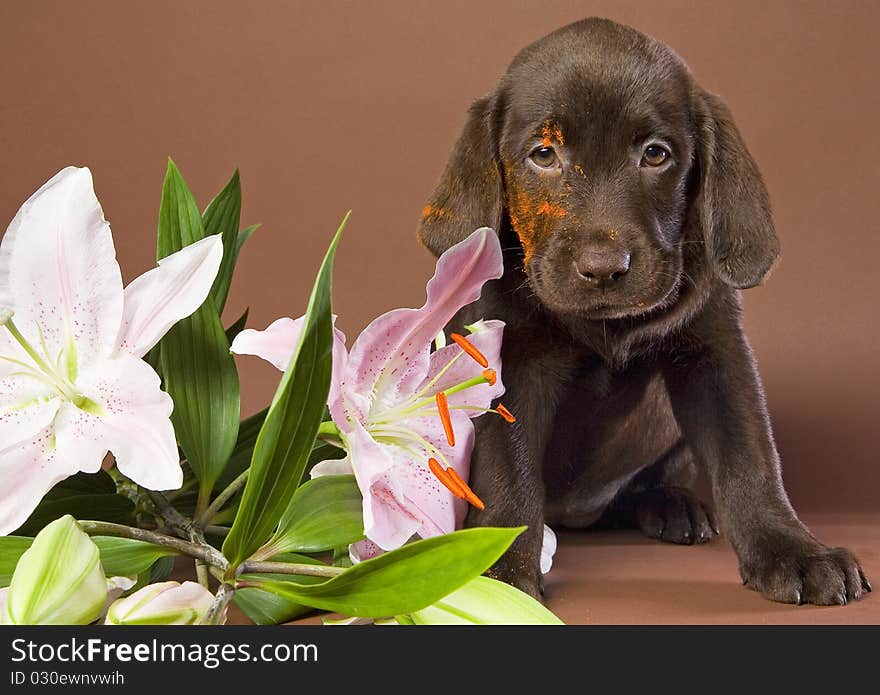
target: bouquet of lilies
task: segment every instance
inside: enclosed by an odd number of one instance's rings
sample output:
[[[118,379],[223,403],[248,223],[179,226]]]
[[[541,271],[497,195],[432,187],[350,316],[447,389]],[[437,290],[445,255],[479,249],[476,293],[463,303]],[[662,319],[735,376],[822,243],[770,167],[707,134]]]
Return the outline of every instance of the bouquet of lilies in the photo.
[[[439,257],[423,308],[393,310],[372,321],[348,349],[331,308],[333,260],[347,216],[331,242],[302,318],[279,318],[264,330],[246,329],[247,312],[227,328],[220,322],[239,252],[257,227],[240,228],[241,190],[237,172],[202,213],[174,162],[169,162],[160,204],[156,266],[124,287],[111,234],[87,169],[70,167],[56,174],[21,207],[0,242],[0,596],[0,624],[222,624],[231,600],[256,624],[277,624],[317,610],[334,614],[332,622],[463,623],[559,623],[542,605],[510,586],[482,576],[523,530],[519,528],[461,528],[468,505],[485,507],[467,483],[474,436],[472,417],[516,418],[497,400],[504,393],[500,358],[504,323],[490,318],[467,327],[468,335],[445,335],[444,328],[459,308],[478,299],[483,284],[503,272],[501,248],[493,230],[480,229]],[[283,373],[270,406],[242,421],[239,379],[232,353],[261,356]]]

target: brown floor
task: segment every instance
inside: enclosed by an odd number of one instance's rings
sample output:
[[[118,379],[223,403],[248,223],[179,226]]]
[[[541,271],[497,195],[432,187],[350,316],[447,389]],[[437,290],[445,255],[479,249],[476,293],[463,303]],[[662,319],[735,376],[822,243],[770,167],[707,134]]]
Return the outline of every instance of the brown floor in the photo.
[[[559,534],[559,547],[553,569],[546,579],[546,604],[568,624],[880,624],[880,589],[866,598],[843,607],[796,606],[774,603],[741,585],[734,553],[722,537],[702,546],[676,546],[649,540],[636,531],[605,531],[588,533],[564,532]],[[803,519],[824,543],[849,547],[860,560],[867,575],[876,588],[880,588],[880,514],[824,514],[802,514]]]
[[[567,624],[880,624],[880,514],[861,513],[841,514],[802,514],[803,519],[824,543],[849,547],[860,560],[867,575],[878,589],[866,598],[843,607],[796,606],[774,603],[741,585],[735,556],[723,537],[701,546],[678,546],[649,540],[636,531],[559,532],[559,547],[551,573],[546,578],[546,600],[549,607]],[[229,623],[248,623],[247,619],[232,605]],[[299,622],[320,625],[320,618],[310,617]]]

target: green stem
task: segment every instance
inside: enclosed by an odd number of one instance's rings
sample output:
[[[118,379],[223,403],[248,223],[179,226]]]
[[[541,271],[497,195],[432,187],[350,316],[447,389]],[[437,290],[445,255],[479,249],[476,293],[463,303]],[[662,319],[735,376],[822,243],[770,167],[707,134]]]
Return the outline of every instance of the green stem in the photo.
[[[213,601],[201,624],[210,625],[219,625],[224,616],[226,608],[234,595],[234,588],[229,584],[224,582],[220,584]]]
[[[224,569],[228,566],[226,559],[218,550],[206,544],[199,544],[146,530],[108,522],[86,520],[78,522],[83,531],[90,535],[119,537],[146,542],[175,550],[183,554],[200,560],[212,566]]]
[[[346,568],[323,565],[316,565],[301,563],[265,562],[247,560],[239,566],[236,575],[255,573],[285,574],[333,578],[344,572]]]
[[[246,483],[249,473],[249,469],[246,469],[238,476],[222,491],[218,495],[211,503],[201,514],[197,514],[197,524],[203,527],[208,525],[233,495]]]

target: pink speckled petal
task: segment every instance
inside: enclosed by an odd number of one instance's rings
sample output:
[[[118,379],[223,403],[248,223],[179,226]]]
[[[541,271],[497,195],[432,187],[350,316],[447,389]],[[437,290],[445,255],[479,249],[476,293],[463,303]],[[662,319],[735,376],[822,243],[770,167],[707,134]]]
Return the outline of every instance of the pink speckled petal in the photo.
[[[304,317],[294,319],[283,317],[273,322],[264,330],[246,329],[240,332],[233,341],[231,351],[236,354],[255,355],[269,362],[279,370],[285,371],[295,350],[302,331]],[[335,327],[336,316],[333,316],[334,330],[334,338],[332,352],[332,372],[328,402],[331,411],[342,415],[339,386],[348,356],[345,344],[346,340],[344,333]],[[340,416],[344,423],[344,416]]]
[[[94,467],[98,454],[109,449],[114,454],[119,470],[141,486],[154,490],[177,489],[182,483],[182,475],[174,432],[170,417],[173,406],[171,398],[159,388],[159,377],[145,361],[123,354],[101,364],[99,369],[83,375],[79,385],[85,395],[104,409],[100,415],[65,406],[56,421],[56,434],[59,452],[68,450],[81,459],[78,463],[80,470],[88,470],[87,466]]]
[[[385,552],[380,547],[368,539],[363,540],[349,545],[349,557],[352,563],[355,564],[377,557]]]
[[[0,535],[6,535],[14,531],[24,523],[46,494],[54,485],[77,472],[78,468],[74,462],[62,456],[58,456],[57,448],[53,445],[52,429],[47,427],[28,439],[13,446],[0,449],[0,478],[3,482],[0,488]]]
[[[496,320],[480,322],[480,331],[465,337],[487,358],[490,367],[496,371],[496,385],[481,384],[448,396],[449,406],[468,406],[476,408],[489,408],[492,401],[505,393],[501,375],[501,360],[500,356],[504,326],[504,322]],[[456,359],[454,363],[428,391],[433,394],[482,374],[483,368],[468,355],[464,354]],[[423,390],[451,360],[463,351],[455,342],[431,354],[429,371],[423,383],[419,385],[417,391]],[[482,414],[480,410],[469,411],[470,417],[476,417]]]
[[[65,369],[70,373],[82,370],[113,351],[122,316],[123,304],[123,287],[110,229],[93,189],[91,173],[87,168],[67,167],[47,182],[24,203],[9,226],[0,244],[0,306],[10,307],[15,313],[14,320],[24,336],[34,345],[40,345],[40,327],[52,360],[65,349]]]
[[[360,335],[351,350],[342,387],[346,405],[354,419],[364,420],[367,396],[376,407],[384,409],[410,396],[424,379],[429,367],[430,343],[460,308],[478,299],[483,285],[487,280],[500,277],[503,272],[503,258],[498,237],[492,229],[482,228],[448,250],[438,259],[435,273],[427,286],[427,301],[421,309],[397,309],[378,317]]]
[[[218,234],[202,239],[160,260],[157,266],[132,281],[124,290],[124,310],[117,343],[118,349],[137,357],[142,357],[167,333],[174,324],[196,311],[206,299],[213,283],[223,256],[222,237]]]

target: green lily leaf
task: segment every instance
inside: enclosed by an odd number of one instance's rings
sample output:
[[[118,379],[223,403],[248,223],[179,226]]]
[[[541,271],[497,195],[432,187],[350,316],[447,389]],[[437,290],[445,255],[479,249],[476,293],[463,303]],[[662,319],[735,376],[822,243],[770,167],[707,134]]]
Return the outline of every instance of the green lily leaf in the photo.
[[[113,537],[96,536],[92,539],[99,549],[101,562],[106,576],[133,576],[145,571],[158,560],[164,558],[173,558],[177,553],[172,549],[137,540]],[[19,536],[0,537],[0,587],[8,585],[19,558],[33,543],[34,538]]]
[[[172,559],[177,553],[172,549],[146,542],[123,538],[103,536],[96,536],[91,538],[99,548],[102,565],[107,576],[132,576],[148,570],[158,559],[166,558]]]
[[[239,174],[237,168],[230,180],[220,193],[212,200],[201,216],[205,235],[221,234],[224,249],[222,261],[209,296],[213,301],[218,313],[222,313],[228,294],[238,253],[237,241],[240,221],[241,203],[241,190]]]
[[[364,538],[362,497],[353,474],[321,477],[303,483],[297,490],[281,519],[277,530],[269,544],[275,553],[294,552],[312,553],[344,547]]]
[[[535,599],[510,585],[484,576],[479,576],[437,602],[408,616],[414,624],[425,625],[470,624],[504,624],[525,625],[548,624],[561,625],[562,621]]]
[[[485,571],[502,555],[524,528],[486,528],[468,529],[415,542],[357,565],[322,583],[306,586],[269,580],[254,580],[258,588],[306,605],[351,616],[373,618],[413,613],[435,603]]]
[[[273,625],[289,621],[295,618],[314,611],[314,608],[266,591],[254,588],[242,588],[235,591],[234,600],[237,606],[257,625]],[[244,574],[241,579],[269,579],[284,582],[292,582],[304,585],[319,583],[326,580],[319,577],[297,575],[269,574]],[[313,558],[291,553],[274,557],[272,561],[281,562],[285,561],[306,564],[324,564]]]
[[[245,328],[249,312],[249,308],[246,308],[242,315],[231,325],[225,329],[225,333],[228,343],[231,345],[236,336]]]
[[[333,262],[340,235],[348,218],[347,214],[330,245],[319,272],[309,303],[299,343],[282,378],[255,445],[250,471],[234,522],[223,546],[223,552],[233,568],[259,548],[272,534],[298,486],[313,447],[324,410],[329,390],[332,356],[331,290]]]
[[[222,490],[250,466],[254,448],[259,432],[262,427],[269,409],[267,408],[239,422],[240,426],[236,443],[227,466],[215,484],[215,493]]]
[[[180,444],[193,471],[200,482],[200,498],[206,503],[208,494],[228,461],[236,442],[239,423],[239,383],[236,369],[215,303],[207,300],[195,313],[177,323],[161,341],[161,363],[165,389],[174,401],[172,419]],[[157,254],[161,258],[205,237],[203,223],[194,199],[176,166],[169,160],[160,209]]]

